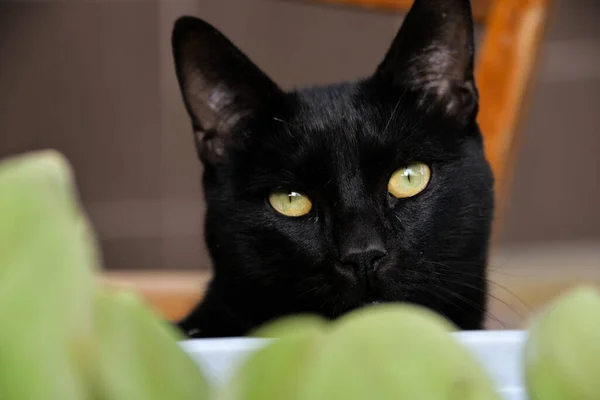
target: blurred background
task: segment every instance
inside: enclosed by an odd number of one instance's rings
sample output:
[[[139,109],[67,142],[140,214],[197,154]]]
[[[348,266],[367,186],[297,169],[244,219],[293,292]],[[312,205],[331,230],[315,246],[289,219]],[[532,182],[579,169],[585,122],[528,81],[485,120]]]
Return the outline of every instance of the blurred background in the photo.
[[[0,157],[40,148],[55,148],[65,153],[74,166],[82,199],[98,233],[108,270],[196,270],[210,267],[202,237],[202,216],[204,207],[200,186],[201,166],[196,160],[189,123],[176,83],[170,49],[170,35],[174,20],[184,14],[198,15],[218,27],[284,88],[358,78],[371,73],[386,51],[403,18],[401,14],[288,0],[117,0],[7,1],[0,1]],[[539,64],[523,124],[505,223],[493,252],[493,269],[500,271],[521,271],[512,275],[519,282],[533,282],[550,275],[595,279],[600,276],[600,18],[600,0],[558,0],[542,45]]]

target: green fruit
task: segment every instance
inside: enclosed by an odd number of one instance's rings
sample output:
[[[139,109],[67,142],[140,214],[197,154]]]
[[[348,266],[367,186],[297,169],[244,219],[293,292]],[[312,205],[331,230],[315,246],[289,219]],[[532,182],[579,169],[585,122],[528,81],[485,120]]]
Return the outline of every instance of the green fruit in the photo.
[[[2,324],[0,331],[0,399],[41,399],[80,400],[88,398],[80,376],[85,373],[85,365],[89,357],[91,332],[91,315],[89,293],[92,286],[92,271],[98,264],[91,233],[87,221],[80,211],[71,183],[72,175],[68,164],[60,154],[52,151],[43,151],[7,159],[0,164],[0,320]],[[81,364],[75,366],[74,360]]]
[[[420,307],[396,304],[370,307],[356,311],[339,320],[326,329],[317,324],[312,328],[305,329],[300,320],[287,324],[283,322],[281,326],[292,326],[296,323],[301,327],[298,334],[288,334],[288,329],[283,329],[284,337],[256,353],[241,369],[223,400],[343,400],[363,400],[367,399],[388,400],[408,399],[431,400],[499,400],[491,381],[473,356],[449,334],[456,329],[445,320],[432,312]]]
[[[304,377],[312,366],[319,353],[324,337],[324,333],[318,330],[306,330],[297,334],[287,335],[282,339],[276,341],[250,356],[246,363],[240,367],[229,384],[219,395],[218,400],[298,400],[301,387],[305,382]]]
[[[98,292],[94,282],[94,274],[101,264],[92,230],[85,215],[80,209],[69,165],[61,155],[50,150],[11,158],[0,162],[0,322],[0,400],[149,400],[156,399],[187,400],[204,400],[208,398],[208,387],[198,368],[176,343],[180,336],[131,296]]]
[[[307,332],[323,330],[328,326],[328,321],[321,317],[313,315],[295,315],[281,318],[265,325],[252,332],[250,336],[258,338],[282,338],[292,335],[303,334]]]
[[[531,400],[596,400],[600,399],[600,343],[598,339],[600,328],[600,292],[593,287],[583,286],[570,291],[550,304],[546,310],[533,321],[525,349],[525,365],[527,389]]]
[[[171,326],[165,323],[152,313],[131,293],[98,293],[95,302],[95,318],[97,329],[97,376],[91,387],[94,391],[94,398],[105,400],[204,400],[209,398],[209,388],[197,365],[187,356],[176,342],[181,339]]]
[[[329,335],[316,362],[312,365],[302,389],[302,400],[357,400],[370,399],[387,400],[408,399],[431,400],[499,400],[491,381],[471,354],[449,334],[456,329],[445,320],[432,312],[416,306],[392,304],[368,307],[357,311],[340,320]]]

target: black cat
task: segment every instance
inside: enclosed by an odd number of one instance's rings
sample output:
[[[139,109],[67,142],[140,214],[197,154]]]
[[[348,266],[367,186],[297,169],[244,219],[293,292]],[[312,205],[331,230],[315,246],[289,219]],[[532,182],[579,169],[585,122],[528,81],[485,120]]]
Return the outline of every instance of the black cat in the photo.
[[[372,76],[356,82],[284,92],[213,26],[194,17],[184,17],[176,21],[172,41],[176,69],[186,108],[191,116],[198,154],[204,165],[203,183],[207,206],[205,231],[207,244],[214,264],[214,276],[204,300],[178,325],[191,337],[239,336],[267,321],[291,313],[317,313],[330,319],[370,303],[402,301],[424,305],[448,317],[462,329],[481,329],[486,307],[486,264],[493,209],[493,177],[483,152],[482,137],[477,125],[478,95],[473,76],[474,44],[471,8],[468,0],[416,0],[387,54]]]

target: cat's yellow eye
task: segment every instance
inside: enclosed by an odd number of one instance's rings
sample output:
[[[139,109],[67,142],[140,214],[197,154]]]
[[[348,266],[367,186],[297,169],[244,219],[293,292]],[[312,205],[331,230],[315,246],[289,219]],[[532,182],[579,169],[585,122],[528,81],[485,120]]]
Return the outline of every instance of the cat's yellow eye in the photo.
[[[278,212],[286,216],[293,217],[299,217],[308,214],[312,208],[312,201],[304,194],[292,191],[284,191],[282,190],[271,193],[268,199],[271,206]]]
[[[388,192],[397,198],[408,198],[416,195],[424,190],[429,182],[431,175],[430,169],[425,163],[414,163],[404,168],[402,168],[393,173],[388,183]]]

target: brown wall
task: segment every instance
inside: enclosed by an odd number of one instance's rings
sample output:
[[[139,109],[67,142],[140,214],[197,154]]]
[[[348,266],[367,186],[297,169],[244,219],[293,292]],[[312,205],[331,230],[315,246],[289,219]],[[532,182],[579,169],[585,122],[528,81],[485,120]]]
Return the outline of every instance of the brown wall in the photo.
[[[161,173],[159,110],[157,27],[157,8],[153,3],[79,2],[80,1],[35,3],[0,3],[0,24],[3,28],[0,43],[0,153],[4,155],[38,148],[53,147],[63,151],[74,165],[83,198],[100,230],[107,259],[117,265],[154,266],[160,258],[160,237],[145,237],[144,231],[158,232],[159,216],[145,215],[143,220],[137,219],[137,213],[118,216],[110,209],[126,200],[159,199],[162,195],[160,183],[155,177]],[[111,232],[102,231],[107,219],[114,219],[127,227]]]
[[[200,167],[196,162],[188,123],[175,82],[169,46],[169,35],[173,20],[181,14],[198,14],[218,26],[284,87],[344,80],[369,73],[382,56],[401,20],[401,16],[272,0],[181,0],[173,1],[16,3],[0,3],[0,156],[36,148],[53,147],[65,152],[75,166],[84,202],[99,233],[109,268],[191,268],[209,264],[201,240],[202,202],[199,185]],[[600,106],[600,28],[596,25],[600,4],[593,0],[563,1],[544,52],[540,82],[535,88],[531,110],[524,124],[524,136],[503,242],[508,243],[566,239],[575,240],[600,239],[600,213],[595,206],[600,203],[600,142],[598,110]]]
[[[600,24],[600,0],[560,0],[555,14],[555,19],[543,49],[538,84],[535,88],[529,112],[523,125],[523,140],[514,183],[504,236],[506,242],[516,243],[527,242],[583,240],[600,240]]]

